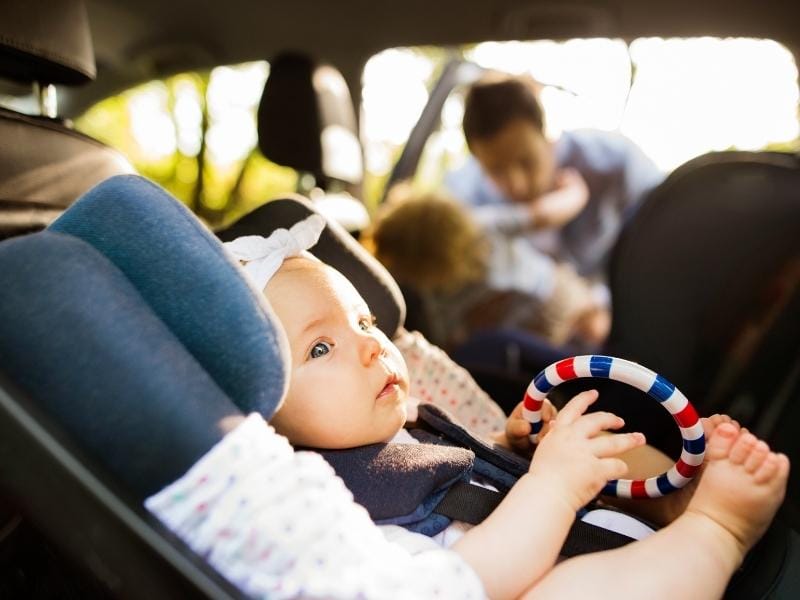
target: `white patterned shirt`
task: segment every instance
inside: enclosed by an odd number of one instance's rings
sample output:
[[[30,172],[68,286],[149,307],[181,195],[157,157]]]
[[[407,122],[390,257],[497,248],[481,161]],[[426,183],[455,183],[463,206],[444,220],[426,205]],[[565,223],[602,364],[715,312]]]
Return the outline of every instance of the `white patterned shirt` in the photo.
[[[349,599],[485,598],[480,579],[457,553],[438,547],[430,538],[395,527],[377,528],[364,508],[354,503],[352,495],[321,456],[308,452],[297,452],[258,415],[253,413],[196,463],[183,477],[144,502],[149,510],[216,569],[249,596],[256,598],[310,598]]]

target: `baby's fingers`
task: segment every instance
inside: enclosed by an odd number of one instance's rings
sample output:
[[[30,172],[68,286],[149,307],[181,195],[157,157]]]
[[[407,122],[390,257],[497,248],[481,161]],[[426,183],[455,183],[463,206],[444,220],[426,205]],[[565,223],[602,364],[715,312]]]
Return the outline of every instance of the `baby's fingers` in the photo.
[[[616,415],[605,411],[601,411],[582,416],[576,421],[575,426],[581,433],[587,437],[594,437],[603,431],[617,429],[621,428],[624,424],[624,420]]]
[[[513,449],[520,450],[528,450],[531,446],[531,444],[529,436],[531,432],[531,424],[527,421],[523,419],[518,419],[512,418],[507,422],[506,429],[506,435],[509,443]]]
[[[628,466],[622,459],[616,458],[606,458],[599,461],[599,473],[605,481],[608,481],[625,477],[628,472]]]
[[[645,436],[640,432],[633,433],[602,435],[590,440],[592,452],[599,458],[606,458],[615,456],[628,451],[645,444]]]
[[[583,415],[590,405],[596,401],[599,393],[595,390],[589,390],[578,394],[571,399],[558,414],[555,423],[568,425],[574,422],[582,415]]]

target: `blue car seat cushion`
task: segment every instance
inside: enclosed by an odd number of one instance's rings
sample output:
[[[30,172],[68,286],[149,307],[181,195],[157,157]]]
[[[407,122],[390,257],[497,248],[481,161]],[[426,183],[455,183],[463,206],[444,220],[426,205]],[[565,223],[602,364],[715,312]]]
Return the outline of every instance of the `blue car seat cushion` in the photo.
[[[0,248],[0,314],[14,316],[0,320],[0,370],[129,489],[144,498],[174,480],[223,437],[219,424],[225,418],[242,414],[147,305],[121,272],[87,243],[63,234],[44,232],[6,242]]]
[[[50,226],[51,230],[76,236],[91,244],[120,269],[157,315],[243,412],[258,411],[268,419],[274,413],[285,392],[287,382],[284,369],[289,354],[283,334],[271,322],[271,312],[265,300],[250,289],[240,271],[218,241],[189,210],[158,186],[140,177],[123,175],[108,179],[88,192]]]

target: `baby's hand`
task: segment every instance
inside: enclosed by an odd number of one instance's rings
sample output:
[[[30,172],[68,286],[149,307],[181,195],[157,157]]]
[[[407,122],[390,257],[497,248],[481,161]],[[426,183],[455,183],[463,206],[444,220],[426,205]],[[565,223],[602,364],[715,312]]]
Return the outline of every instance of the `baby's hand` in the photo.
[[[624,421],[619,417],[608,412],[584,413],[598,397],[597,391],[592,390],[577,395],[567,403],[550,425],[549,433],[537,446],[529,471],[551,490],[560,495],[576,511],[586,504],[600,492],[607,481],[625,476],[627,469],[626,463],[615,456],[646,443],[644,434],[635,433],[602,435],[605,430],[622,428]]]
[[[498,441],[503,445],[521,454],[528,455],[532,452],[533,446],[530,440],[529,436],[531,432],[531,425],[523,416],[523,408],[524,402],[520,402],[514,409],[507,419],[505,427],[505,432]],[[539,441],[543,438],[549,430],[551,422],[556,418],[557,410],[548,399],[545,399],[542,408],[542,415],[543,427],[539,435]]]

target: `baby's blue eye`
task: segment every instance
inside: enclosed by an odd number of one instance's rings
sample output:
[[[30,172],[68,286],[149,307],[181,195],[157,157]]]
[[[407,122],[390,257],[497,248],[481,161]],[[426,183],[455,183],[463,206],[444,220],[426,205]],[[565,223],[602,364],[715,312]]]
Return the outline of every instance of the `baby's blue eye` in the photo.
[[[318,358],[325,355],[330,351],[331,347],[329,343],[320,341],[315,344],[311,349],[309,353],[309,357],[313,359]]]

